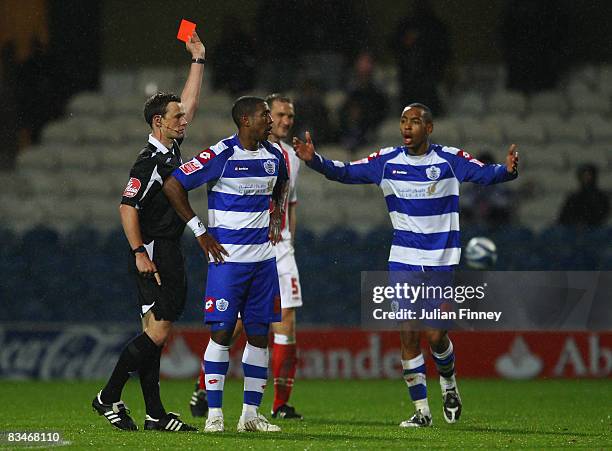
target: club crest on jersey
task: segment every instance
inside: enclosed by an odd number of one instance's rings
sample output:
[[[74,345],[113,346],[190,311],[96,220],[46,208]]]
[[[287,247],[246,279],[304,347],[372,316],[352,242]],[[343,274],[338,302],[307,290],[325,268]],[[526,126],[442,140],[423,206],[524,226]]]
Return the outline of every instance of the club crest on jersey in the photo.
[[[131,197],[137,196],[136,195],[141,187],[141,183],[139,179],[132,177],[131,177],[128,182],[123,194],[124,197],[133,198]]]
[[[276,167],[276,165],[274,161],[272,160],[266,160],[263,164],[263,166],[267,174],[272,175],[274,175]]]
[[[194,159],[187,162],[180,166],[180,170],[186,175],[189,175],[203,168],[203,165],[196,159]]]
[[[210,313],[214,311],[214,303],[215,299],[212,297],[208,297],[205,301],[205,311],[209,313]]]
[[[230,303],[223,298],[220,299],[216,300],[216,307],[218,311],[222,312],[226,311]]]
[[[431,166],[426,169],[426,173],[427,177],[431,180],[436,180],[440,177],[441,171],[439,167],[435,166]]]

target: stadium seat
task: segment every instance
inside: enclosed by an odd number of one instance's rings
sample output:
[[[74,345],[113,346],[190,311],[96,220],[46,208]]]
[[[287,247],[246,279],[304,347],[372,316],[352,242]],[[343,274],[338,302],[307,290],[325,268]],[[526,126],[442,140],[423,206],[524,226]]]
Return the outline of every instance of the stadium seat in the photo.
[[[96,92],[81,92],[70,99],[70,100],[67,106],[67,113],[76,117],[103,117],[108,110],[106,102],[107,102],[107,97],[100,93]]]
[[[17,157],[17,167],[21,169],[30,168],[37,168],[52,171],[56,170],[59,166],[59,162],[57,155],[58,148],[55,146],[41,145],[39,146],[32,146],[22,150]]]
[[[327,109],[332,114],[336,115],[344,103],[346,99],[346,92],[339,90],[336,90],[325,93],[324,102]]]
[[[590,131],[591,142],[595,144],[612,144],[612,121],[609,119],[605,119],[600,116],[598,116],[591,119],[587,125]]]
[[[503,131],[507,141],[515,143],[538,145],[546,141],[546,135],[544,127],[535,121],[523,120],[508,120],[503,123]]]
[[[546,113],[550,113],[558,115],[565,114],[568,109],[568,104],[563,94],[555,91],[543,92],[535,94],[530,98],[529,104],[529,108],[532,114]]]
[[[502,113],[509,113],[517,116],[523,114],[526,110],[527,102],[525,97],[522,93],[507,91],[497,91],[490,97],[488,103],[489,105],[488,112],[497,114]]]
[[[557,143],[584,144],[588,143],[589,137],[587,128],[583,122],[581,121],[569,119],[561,119],[556,124],[552,121],[546,125],[549,138],[551,143]]]
[[[66,146],[61,148],[57,154],[60,166],[62,170],[78,170],[83,176],[85,172],[99,170],[100,163],[102,158],[101,154],[98,152],[99,148],[79,145],[81,146]]]
[[[450,119],[441,119],[435,121],[433,134],[431,139],[435,142],[444,145],[456,147],[462,141],[462,137],[460,133],[460,129],[456,122]]]
[[[478,117],[484,114],[486,109],[483,96],[478,92],[468,92],[460,96],[453,102],[454,104],[452,111],[453,115],[460,116],[471,116]]]
[[[43,129],[41,137],[41,141],[43,144],[56,145],[70,145],[79,143],[81,134],[79,124],[75,121],[71,119],[62,119],[47,124]]]
[[[502,130],[502,121],[497,117],[493,119],[478,120],[473,118],[458,118],[457,123],[459,124],[464,141],[469,142],[485,142],[497,146],[505,142]]]
[[[558,147],[554,146],[523,146],[519,144],[520,163],[521,167],[531,175],[538,175],[541,170],[550,170],[563,172],[568,169],[568,161],[565,152],[560,152]]]
[[[595,93],[585,93],[587,92],[570,97],[570,101],[574,114],[585,113],[607,114],[610,110],[610,99]]]
[[[593,164],[603,170],[607,168],[609,151],[598,147],[586,147],[576,151],[567,151],[567,157],[571,168],[574,169],[583,164]]]
[[[180,90],[184,81],[184,74],[180,81],[175,70],[171,68],[165,68],[159,67],[157,68],[149,67],[140,70],[136,76],[136,92],[138,95],[143,94],[147,97],[154,94],[158,91],[180,93]]]

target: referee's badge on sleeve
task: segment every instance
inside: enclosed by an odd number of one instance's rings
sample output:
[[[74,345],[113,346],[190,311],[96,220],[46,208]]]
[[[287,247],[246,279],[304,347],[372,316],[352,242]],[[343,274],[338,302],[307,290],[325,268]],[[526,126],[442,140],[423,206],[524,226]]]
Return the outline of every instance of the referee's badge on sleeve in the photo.
[[[139,179],[132,177],[129,180],[127,185],[124,191],[123,196],[124,197],[132,198],[133,197],[137,194],[141,187],[141,183]]]

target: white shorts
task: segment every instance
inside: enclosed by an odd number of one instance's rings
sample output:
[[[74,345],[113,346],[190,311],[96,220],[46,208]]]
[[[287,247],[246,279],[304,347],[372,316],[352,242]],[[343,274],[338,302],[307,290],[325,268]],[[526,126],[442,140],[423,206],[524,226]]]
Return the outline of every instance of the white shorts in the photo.
[[[277,270],[279,277],[279,281],[281,297],[281,308],[288,308],[299,307],[303,305],[302,301],[301,288],[299,278],[299,273],[293,251],[291,248],[291,251],[283,254],[277,261]]]

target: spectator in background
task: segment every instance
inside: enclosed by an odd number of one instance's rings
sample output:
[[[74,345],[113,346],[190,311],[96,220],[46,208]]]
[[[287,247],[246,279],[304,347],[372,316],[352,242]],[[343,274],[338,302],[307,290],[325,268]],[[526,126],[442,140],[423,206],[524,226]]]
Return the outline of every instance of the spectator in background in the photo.
[[[527,93],[554,89],[565,67],[569,67],[568,60],[568,30],[569,20],[562,1],[554,0],[507,0],[503,11],[501,21],[501,38],[502,50],[508,76],[506,88]]]
[[[400,91],[400,104],[405,105],[415,102],[423,103],[429,106],[435,116],[443,115],[443,108],[437,92],[437,87],[444,77],[447,66],[451,58],[451,50],[449,33],[447,27],[436,15],[431,4],[428,0],[418,0],[410,3],[412,10],[407,17],[401,20],[391,38],[390,45],[395,54],[397,62]]]
[[[29,131],[31,142],[36,144],[40,142],[40,135],[44,125],[54,114],[55,108],[53,95],[57,87],[54,81],[55,64],[50,54],[38,37],[33,37],[31,43],[31,50],[30,55],[18,68],[18,87],[17,91],[20,127]]]
[[[380,124],[385,119],[388,109],[388,100],[383,92],[376,84],[374,80],[374,57],[368,52],[363,52],[356,58],[352,79],[349,83],[347,97],[345,102],[340,111],[339,120],[340,142],[352,152],[356,151],[358,147],[368,143],[372,138]]]
[[[606,193],[599,189],[597,185],[598,171],[597,167],[593,164],[586,164],[578,168],[577,172],[577,176],[580,186],[579,190],[568,195],[565,201],[559,217],[559,224],[571,226],[597,226],[604,225],[608,217],[610,208],[609,199]]]
[[[296,119],[294,129],[296,135],[302,135],[307,131],[314,130],[316,134],[315,138],[319,143],[323,144],[335,141],[335,131],[333,125],[331,124],[328,110],[323,100],[324,95],[318,82],[311,79],[306,79],[303,83],[300,91],[301,95],[295,103]]]
[[[218,43],[212,53],[213,89],[218,90],[226,90],[234,97],[244,92],[252,90],[255,84],[256,70],[255,49],[254,40],[242,27],[241,23],[230,16],[225,16],[223,20],[222,34]]]
[[[0,153],[0,171],[8,171],[14,169],[15,165],[16,156],[18,152],[18,138],[17,134],[18,128],[18,106],[15,94],[17,87],[16,56],[15,41],[9,41],[2,47],[1,56],[0,95],[3,115],[3,119],[0,125],[0,135],[3,141]]]
[[[471,184],[466,186],[461,198],[461,207],[462,219],[467,223],[496,227],[512,222],[514,216],[513,201],[513,191],[505,184],[498,184],[486,187]],[[477,159],[485,164],[492,164],[496,162],[490,152],[484,152]]]

